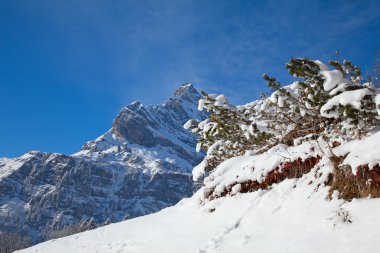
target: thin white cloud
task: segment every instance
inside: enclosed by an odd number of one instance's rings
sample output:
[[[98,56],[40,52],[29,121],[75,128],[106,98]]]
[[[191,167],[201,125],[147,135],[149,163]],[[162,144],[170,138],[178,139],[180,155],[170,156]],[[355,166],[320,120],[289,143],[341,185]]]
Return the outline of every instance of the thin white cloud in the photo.
[[[93,50],[87,49],[93,45],[105,59],[104,65],[96,70],[106,73],[108,82],[89,79],[90,88],[102,90],[111,89],[123,102],[132,95],[143,96],[141,89],[136,89],[137,85],[156,89],[161,88],[161,96],[153,93],[145,98],[148,102],[161,100],[184,81],[198,82],[202,88],[213,90],[225,90],[229,96],[245,102],[250,98],[254,99],[264,84],[260,76],[265,72],[285,78],[286,74],[283,66],[290,57],[306,56],[329,59],[347,36],[358,31],[369,22],[378,18],[376,1],[341,1],[335,2],[301,1],[282,1],[248,2],[246,8],[242,8],[242,2],[234,1],[197,2],[185,0],[181,1],[123,1],[89,0],[75,1],[69,0],[60,2],[58,6],[51,4],[49,8],[51,19],[59,24],[68,34],[64,36],[69,44],[68,58],[79,60],[79,64],[84,64],[92,59]]]

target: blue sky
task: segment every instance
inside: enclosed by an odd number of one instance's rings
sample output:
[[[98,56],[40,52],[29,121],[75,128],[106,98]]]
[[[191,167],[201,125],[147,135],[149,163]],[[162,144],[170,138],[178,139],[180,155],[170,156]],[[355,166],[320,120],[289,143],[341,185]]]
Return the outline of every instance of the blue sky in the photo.
[[[47,152],[74,153],[87,141],[97,137],[109,129],[115,116],[122,107],[138,99],[147,105],[160,103],[170,96],[179,85],[185,82],[192,82],[197,87],[213,93],[225,93],[233,103],[244,103],[254,100],[266,86],[261,77],[264,72],[276,77],[285,83],[290,80],[283,66],[292,57],[306,57],[327,60],[335,58],[334,53],[338,49],[343,57],[362,67],[364,73],[368,73],[380,49],[380,0],[314,1],[239,1],[235,0],[189,1],[65,0],[0,0],[0,156],[15,157],[31,150],[39,150]]]

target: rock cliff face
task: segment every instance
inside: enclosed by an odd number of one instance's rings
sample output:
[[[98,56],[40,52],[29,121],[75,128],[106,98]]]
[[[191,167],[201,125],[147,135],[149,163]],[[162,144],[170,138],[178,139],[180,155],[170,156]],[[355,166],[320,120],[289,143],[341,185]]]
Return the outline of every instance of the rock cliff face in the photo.
[[[29,235],[36,241],[44,240],[49,231],[56,230],[68,225],[93,218],[97,223],[102,223],[109,219],[113,221],[121,221],[125,216],[134,217],[154,212],[174,204],[184,197],[190,196],[195,189],[190,174],[193,167],[201,161],[203,155],[195,152],[196,137],[183,129],[183,124],[190,118],[202,119],[206,116],[196,109],[200,94],[190,83],[180,87],[172,98],[158,106],[144,106],[139,102],[135,102],[121,110],[109,131],[95,140],[85,144],[80,152],[72,155],[52,154],[32,151],[16,159],[0,159],[0,231],[21,232]]]

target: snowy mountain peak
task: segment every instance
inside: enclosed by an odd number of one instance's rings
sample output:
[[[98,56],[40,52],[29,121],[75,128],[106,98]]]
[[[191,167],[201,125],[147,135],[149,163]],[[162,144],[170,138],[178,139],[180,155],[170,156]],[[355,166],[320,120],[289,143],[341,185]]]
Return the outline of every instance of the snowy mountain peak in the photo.
[[[176,98],[183,99],[188,101],[197,103],[200,97],[200,94],[198,90],[190,83],[187,83],[182,85],[175,91],[174,96]]]
[[[198,93],[198,92],[191,83],[184,83],[186,84],[182,84],[179,88],[178,87],[174,94],[175,97],[179,97],[183,95],[183,94],[190,93]]]
[[[32,237],[36,241],[46,240],[50,232],[81,221],[93,219],[97,223],[103,223],[107,220],[120,221],[126,216],[134,217],[154,212],[174,204],[184,197],[191,196],[194,186],[191,176],[191,169],[203,159],[203,154],[195,152],[196,137],[182,127],[189,118],[204,119],[206,115],[197,110],[197,101],[201,95],[192,85],[183,85],[175,92],[176,96],[157,106],[146,106],[137,101],[123,108],[114,120],[111,130],[94,140],[87,142],[78,153],[70,156],[37,152],[31,152],[16,159],[0,159],[0,230],[5,231],[17,231]]]
[[[131,110],[136,110],[142,107],[144,105],[138,100],[135,101],[131,103],[131,104],[126,107],[127,108],[129,108]]]
[[[186,119],[203,117],[206,116],[196,110],[197,103],[201,96],[192,84],[184,84],[175,91],[174,97],[170,98],[161,105],[151,106],[144,106],[138,101],[134,102],[123,109],[116,117],[111,131],[117,137],[125,139],[132,143],[147,147],[159,146],[164,147],[168,147],[185,144],[187,147],[188,141],[188,137],[182,139],[182,136],[187,136],[187,132],[182,126]],[[179,152],[188,159],[187,153],[191,153],[181,148]],[[194,146],[188,146],[186,150],[192,150]],[[179,137],[178,139],[172,137],[173,134]]]

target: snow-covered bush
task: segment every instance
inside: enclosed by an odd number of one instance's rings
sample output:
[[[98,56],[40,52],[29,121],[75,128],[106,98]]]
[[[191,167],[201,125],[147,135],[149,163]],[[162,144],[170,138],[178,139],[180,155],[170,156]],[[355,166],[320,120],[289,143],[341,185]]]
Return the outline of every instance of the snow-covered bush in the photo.
[[[379,123],[379,115],[376,106],[376,97],[379,91],[372,83],[362,83],[363,79],[359,68],[348,61],[344,61],[342,65],[335,61],[331,61],[330,64],[334,66],[337,70],[329,71],[321,71],[321,74],[325,76],[325,80],[324,85],[326,86],[325,90],[329,92],[329,99],[321,108],[321,116],[328,118],[333,118],[335,124],[328,128],[335,134],[344,135],[353,138],[359,138],[366,135],[370,131]],[[332,77],[332,71],[338,71],[339,75]]]
[[[363,79],[359,68],[348,61],[341,63],[334,61],[328,62],[333,69],[319,61],[303,58],[294,58],[285,66],[289,73],[298,80],[287,86],[283,86],[274,78],[264,74],[264,78],[273,92],[270,96],[262,96],[259,100],[243,106],[232,106],[224,95],[219,95],[203,93],[203,97],[199,102],[199,110],[206,110],[209,114],[209,118],[201,122],[190,120],[184,125],[200,137],[197,147],[198,152],[201,148],[207,151],[207,155],[203,162],[193,170],[195,180],[206,171],[211,170],[223,161],[232,157],[242,155],[248,151],[252,153],[262,153],[277,144],[283,143],[289,146],[297,145],[305,141],[314,140],[322,138],[328,141],[361,138],[376,127],[379,123],[380,103],[379,89],[370,83],[362,83]]]
[[[330,70],[329,67],[321,62],[307,59],[292,59],[286,66],[290,74],[299,79],[289,86],[282,87],[274,78],[264,75],[269,85],[274,91],[270,98],[272,104],[275,108],[274,128],[278,130],[281,137],[279,141],[290,145],[298,138],[304,138],[311,134],[314,135],[322,135],[328,138],[338,135],[345,138],[359,138],[367,134],[378,122],[379,118],[377,114],[375,97],[378,91],[372,84],[368,83],[362,84],[362,79],[360,69],[348,61],[344,61],[342,65],[336,61],[330,61],[330,65],[336,69]]]
[[[184,127],[191,130],[194,133],[200,136],[197,146],[197,151],[203,150],[207,151],[207,155],[202,164],[205,170],[213,169],[221,162],[234,156],[243,155],[246,150],[266,142],[270,135],[264,132],[260,132],[249,117],[252,113],[248,108],[242,107],[237,107],[230,105],[224,95],[208,94],[203,91],[203,97],[199,102],[198,110],[204,110],[209,113],[209,117],[205,120],[201,122],[190,120],[186,123]]]

